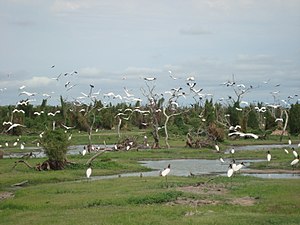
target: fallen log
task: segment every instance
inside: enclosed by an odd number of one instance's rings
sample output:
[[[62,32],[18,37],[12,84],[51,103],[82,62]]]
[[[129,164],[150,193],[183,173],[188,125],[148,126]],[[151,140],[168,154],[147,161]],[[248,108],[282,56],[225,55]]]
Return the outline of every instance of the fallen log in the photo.
[[[23,181],[18,183],[14,183],[16,184],[11,185],[12,187],[23,186],[28,183],[28,180]]]
[[[97,153],[94,155],[89,159],[88,160],[86,163],[86,165],[92,164],[90,163],[100,155],[107,151],[108,150],[104,150],[102,151],[101,151]]]
[[[27,161],[23,160],[18,160],[20,161],[16,161],[15,164],[12,169],[14,169],[19,163],[23,163],[28,167],[32,169],[35,168],[31,166]]]

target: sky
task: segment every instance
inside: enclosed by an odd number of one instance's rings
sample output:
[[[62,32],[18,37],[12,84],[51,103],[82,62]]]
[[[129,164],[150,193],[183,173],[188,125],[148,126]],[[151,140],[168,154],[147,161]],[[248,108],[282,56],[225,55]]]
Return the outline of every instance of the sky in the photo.
[[[48,103],[54,105],[59,104],[59,95],[69,102],[79,97],[84,102],[84,94],[88,94],[91,83],[94,87],[92,92],[99,92],[97,99],[114,102],[118,100],[104,97],[109,91],[126,97],[125,88],[136,97],[144,99],[142,89],[147,90],[147,86],[154,87],[157,94],[164,94],[172,88],[182,87],[187,96],[180,104],[193,101],[186,79],[194,76],[197,89],[203,88],[202,95],[215,101],[235,95],[233,87],[228,87],[223,83],[234,80],[237,84],[243,84],[247,89],[250,85],[254,88],[243,95],[243,100],[250,102],[262,101],[268,103],[274,101],[273,94],[279,100],[287,100],[289,95],[294,103],[300,96],[300,0],[148,0],[111,0],[107,1],[99,0],[0,0],[0,105],[16,104],[20,100],[28,98],[22,91],[36,93],[31,99],[33,104],[40,104],[42,99],[49,95]],[[156,77],[155,81],[144,81],[144,77]],[[54,79],[61,75],[58,80]]]

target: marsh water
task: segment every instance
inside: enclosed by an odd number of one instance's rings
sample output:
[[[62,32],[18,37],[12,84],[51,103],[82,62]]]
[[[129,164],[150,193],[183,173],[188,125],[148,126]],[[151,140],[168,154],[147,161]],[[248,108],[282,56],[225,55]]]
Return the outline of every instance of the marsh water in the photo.
[[[170,176],[190,176],[209,175],[213,174],[217,175],[226,176],[230,160],[226,161],[222,163],[218,160],[193,159],[177,159],[173,160],[169,160],[147,161],[140,161],[141,164],[148,168],[154,170],[149,172],[126,173],[117,175],[105,176],[96,176],[92,177],[93,180],[114,178],[122,176],[123,177],[134,176],[138,177],[140,176],[144,177],[151,176],[159,176],[160,171],[166,167],[170,164],[171,168]],[[282,173],[274,174],[276,173],[268,174],[259,174],[247,173],[247,168],[251,163],[256,162],[263,161],[261,160],[248,160],[244,161],[245,165],[242,174],[246,176],[253,176],[263,178],[300,178],[300,174],[294,174]],[[237,164],[243,161],[241,159],[240,161],[236,161]]]
[[[158,176],[160,170],[164,169],[169,164],[171,164],[171,169],[170,176],[188,176],[207,175],[211,174],[226,175],[230,161],[229,159],[223,163],[218,159],[213,160],[199,159],[174,159],[170,160],[144,161],[138,162],[147,167],[153,171],[148,172],[128,173],[110,176],[93,176],[92,178],[93,180],[100,179],[104,179],[113,178],[121,176]],[[289,174],[285,173],[271,174],[247,174],[247,167],[253,162],[257,162],[262,160],[244,160],[245,166],[243,169],[243,175],[247,175],[264,178],[300,178],[300,174]],[[297,145],[290,146],[285,144],[283,145],[260,145],[238,146],[234,146],[236,151],[251,150],[265,150],[275,148],[279,148],[296,147]],[[9,155],[5,155],[4,157],[9,158],[20,158],[26,153],[33,151],[33,154],[37,157],[46,157],[42,149],[32,148],[25,148],[22,153],[13,153]],[[84,145],[80,145],[76,146],[71,146],[69,149],[68,154],[73,155],[79,154],[83,149]],[[230,149],[226,149],[225,152],[229,154]],[[242,160],[235,162],[238,163],[242,162]],[[102,148],[106,146],[104,146],[97,146]],[[110,145],[105,147],[111,147]]]

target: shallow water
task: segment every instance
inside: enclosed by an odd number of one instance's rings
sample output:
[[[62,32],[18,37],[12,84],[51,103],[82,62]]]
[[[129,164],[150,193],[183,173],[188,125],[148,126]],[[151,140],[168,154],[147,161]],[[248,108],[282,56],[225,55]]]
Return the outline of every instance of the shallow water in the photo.
[[[26,147],[22,150],[20,150],[20,152],[13,153],[9,153],[4,155],[4,158],[20,158],[26,154],[31,152],[33,153],[33,157],[40,158],[46,157],[46,156],[42,148],[40,147]],[[68,147],[68,151],[67,154],[70,155],[77,155],[81,153],[84,148],[84,145],[76,145]],[[113,145],[105,145],[107,146],[102,145],[98,145],[94,147],[96,147],[101,148],[108,147],[113,147]]]
[[[171,160],[147,161],[140,161],[140,163],[154,171],[147,172],[127,173],[118,175],[106,176],[92,176],[91,178],[92,180],[103,179],[115,178],[120,176],[124,177],[129,176],[146,176],[159,176],[159,171],[171,164],[171,170],[170,175],[177,176],[191,176],[191,174],[197,175],[218,174],[222,175],[226,175],[228,168],[231,159],[225,159],[225,163],[221,163],[219,159],[212,160],[198,159],[175,159]],[[243,175],[247,176],[252,176],[264,178],[300,178],[300,174],[249,174],[245,173],[247,169],[251,162],[258,162],[263,160],[244,160],[246,167],[242,168],[244,171]],[[23,156],[23,155],[32,151],[35,156],[40,158],[45,156],[41,148],[34,148],[26,148],[20,153],[12,153],[3,157],[8,158],[19,158]],[[266,150],[272,148],[277,148],[292,147],[288,145],[253,145],[249,146],[239,146],[234,148],[238,151],[243,150],[254,150],[259,149]],[[84,145],[79,145],[75,146],[70,146],[69,149],[68,154],[73,155],[79,154],[83,149]],[[102,148],[106,146],[100,145],[96,147]],[[236,163],[242,162],[242,160],[236,161]],[[111,147],[110,145],[105,147]]]
[[[171,164],[171,169],[170,176],[191,176],[191,172],[194,175],[201,175],[218,174],[224,176],[226,176],[227,171],[230,161],[225,161],[225,163],[222,163],[218,160],[213,160],[191,159],[179,159],[177,160],[170,160],[148,161],[140,161],[141,164],[153,170],[153,171],[148,172],[126,173],[117,175],[105,176],[95,176],[91,177],[92,180],[107,179],[115,178],[120,177],[137,177],[144,176],[142,177],[155,176],[159,176],[160,170],[164,169],[169,164]],[[270,178],[274,179],[291,178],[300,179],[300,174],[287,174],[283,173],[279,174],[247,174],[247,167],[253,162],[257,162],[262,160],[247,160],[245,163],[246,167],[242,168],[243,172],[242,175],[247,176],[253,176],[263,178]],[[242,160],[236,161],[236,164],[242,162]]]

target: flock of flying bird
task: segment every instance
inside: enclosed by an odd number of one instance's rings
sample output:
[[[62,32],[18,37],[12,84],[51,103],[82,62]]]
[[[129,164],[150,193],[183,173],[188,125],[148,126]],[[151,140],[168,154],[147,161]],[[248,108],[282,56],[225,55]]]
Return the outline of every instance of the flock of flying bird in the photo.
[[[136,97],[124,86],[124,96],[112,92],[104,93],[102,97],[106,98],[123,100],[130,102],[142,101],[141,99]],[[202,88],[196,89],[196,84],[194,75],[185,79],[188,88],[193,97],[198,97],[201,99],[212,96],[212,94],[206,94],[202,93],[203,89]],[[248,91],[255,88],[251,84],[248,88],[243,84],[237,84],[233,76],[232,80],[229,80],[221,84],[227,87],[233,87],[238,88],[234,91],[241,96]],[[176,96],[176,100],[169,102],[172,106],[179,107],[177,100],[181,96],[185,98],[188,94],[184,92],[182,87],[177,88],[173,88],[169,91],[165,91],[165,94],[169,94],[171,99]],[[97,92],[92,92],[94,85],[90,84],[90,90],[88,94],[81,92],[81,96],[74,99],[74,104],[81,105],[86,98],[95,99],[100,94],[100,90]],[[257,135],[250,133],[245,133],[238,131],[236,126],[228,128],[234,132],[229,132],[229,136],[236,135],[243,137],[250,137],[257,139]],[[244,166],[244,163],[236,164],[234,160],[229,164],[229,168],[227,174],[230,177]],[[267,111],[267,107],[275,108],[281,107],[281,103],[271,104],[266,103],[265,106],[257,107],[256,105],[255,110],[260,113],[263,113]],[[29,98],[34,97],[38,93],[25,91],[26,86],[22,85],[19,89],[19,96],[25,96]],[[79,75],[77,71],[61,73],[57,76],[51,79],[58,81],[63,77]],[[13,123],[10,121],[5,121],[2,125],[10,125],[4,132],[8,132],[13,129],[20,126],[25,127],[23,124]],[[75,87],[78,84],[73,84],[71,80],[67,80],[64,85],[66,91],[68,91]],[[299,156],[294,149],[293,152],[295,158],[291,163],[292,167],[299,163]],[[288,96],[288,100],[280,100],[285,106],[289,105],[290,100],[299,95],[296,94]],[[26,99],[28,100],[23,100],[17,103],[16,106],[29,104],[31,102],[36,101],[33,99]],[[161,171],[160,175],[166,177],[170,172],[170,164],[168,167]],[[147,82],[152,82],[158,79],[155,77],[141,77]],[[175,80],[182,79],[173,75],[172,71],[168,71],[171,79]],[[57,116],[55,115],[61,112],[59,110],[54,112],[48,112],[47,116]],[[23,110],[15,108],[12,112],[12,114],[17,113],[25,113]],[[90,166],[86,172],[87,179],[91,176],[92,170]],[[275,99],[279,95],[279,91],[270,92]],[[51,98],[51,94],[44,93],[42,97]],[[249,105],[248,101],[240,101],[241,105]],[[267,161],[271,161],[271,155],[268,151],[267,157]],[[283,118],[276,118],[275,122],[283,122]],[[43,111],[33,113],[38,116],[44,113]],[[122,111],[115,116],[125,116]],[[74,127],[62,126],[67,130]],[[237,111],[242,111],[244,108],[236,108]],[[219,153],[219,148],[217,144],[215,147]],[[275,87],[279,87],[281,85],[276,83]],[[227,100],[233,99],[229,95]],[[217,101],[222,101],[226,99],[222,98]],[[270,81],[265,81],[264,84],[266,84]],[[52,70],[55,66],[54,64],[51,68]],[[221,162],[225,161],[221,158],[220,158]],[[24,144],[20,145],[24,148]],[[284,149],[287,153],[288,150]],[[137,111],[140,109],[134,109]]]

